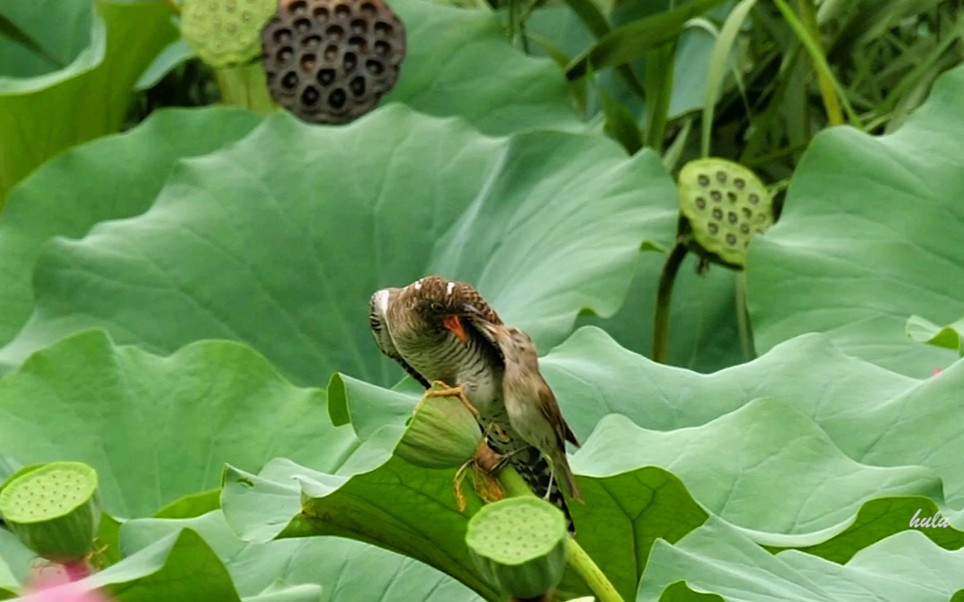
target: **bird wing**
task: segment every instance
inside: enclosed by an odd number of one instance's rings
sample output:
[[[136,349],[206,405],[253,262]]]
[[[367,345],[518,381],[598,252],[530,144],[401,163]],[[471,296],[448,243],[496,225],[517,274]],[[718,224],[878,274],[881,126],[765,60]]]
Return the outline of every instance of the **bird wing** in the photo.
[[[503,322],[500,317],[475,288],[465,283],[456,282],[453,292],[462,308],[459,314],[463,324],[479,335],[482,339],[488,343],[492,350],[498,357],[500,362],[504,365],[505,361],[504,353],[498,340],[493,332],[486,326],[491,325],[502,326]]]
[[[562,445],[564,441],[569,441],[578,447],[580,443],[565,420],[561,412],[554,394],[548,384],[540,375],[541,382],[539,388],[539,407],[549,424],[553,426],[559,442]]]
[[[504,324],[496,311],[489,305],[475,288],[468,284],[461,282],[455,282],[453,293],[460,302],[465,305],[472,308],[472,312],[476,317],[492,324],[500,325]]]

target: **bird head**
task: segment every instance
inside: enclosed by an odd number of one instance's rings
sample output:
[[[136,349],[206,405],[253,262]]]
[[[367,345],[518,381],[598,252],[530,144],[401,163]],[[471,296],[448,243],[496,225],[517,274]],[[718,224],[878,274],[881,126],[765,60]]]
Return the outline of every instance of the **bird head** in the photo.
[[[491,310],[476,290],[468,284],[449,280],[436,276],[426,276],[401,289],[381,289],[371,297],[371,314],[391,325],[393,336],[400,332],[411,333],[416,332],[431,338],[437,338],[451,334],[464,344],[468,344],[471,328],[467,321],[480,318],[501,323],[496,313]],[[374,320],[371,328],[377,329]]]

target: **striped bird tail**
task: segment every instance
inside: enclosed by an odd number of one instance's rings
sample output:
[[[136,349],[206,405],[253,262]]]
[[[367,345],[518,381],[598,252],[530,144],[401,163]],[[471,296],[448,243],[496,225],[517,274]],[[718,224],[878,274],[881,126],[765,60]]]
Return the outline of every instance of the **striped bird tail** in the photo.
[[[535,494],[541,498],[546,499],[561,510],[566,516],[568,531],[574,536],[576,532],[574,523],[566,500],[559,486],[558,474],[556,479],[551,479],[551,468],[549,463],[536,448],[530,446],[511,454],[509,460],[511,464]]]

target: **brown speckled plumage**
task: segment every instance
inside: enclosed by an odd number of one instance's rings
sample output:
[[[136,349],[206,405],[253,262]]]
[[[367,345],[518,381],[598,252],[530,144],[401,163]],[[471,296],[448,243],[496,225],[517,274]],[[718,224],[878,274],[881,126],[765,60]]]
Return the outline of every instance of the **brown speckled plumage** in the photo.
[[[503,378],[504,402],[510,422],[513,428],[526,442],[540,450],[552,463],[554,477],[559,478],[569,496],[581,501],[582,497],[568,463],[566,452],[566,440],[577,446],[579,442],[564,419],[554,394],[542,375],[538,363],[537,349],[528,334],[518,329],[495,324],[486,324],[482,327],[490,333],[502,352],[505,362]]]

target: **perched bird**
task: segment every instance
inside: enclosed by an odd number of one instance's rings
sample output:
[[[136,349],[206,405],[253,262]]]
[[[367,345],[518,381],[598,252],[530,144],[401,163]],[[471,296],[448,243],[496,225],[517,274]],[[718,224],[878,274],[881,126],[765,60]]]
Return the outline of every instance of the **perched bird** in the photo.
[[[493,450],[506,457],[534,492],[560,507],[569,519],[570,531],[574,529],[566,502],[552,476],[552,469],[538,448],[531,445],[514,428],[505,403],[504,376],[506,372],[506,359],[501,346],[487,326],[503,326],[502,320],[471,285],[429,275],[403,288],[388,288],[377,291],[371,296],[369,322],[380,351],[393,359],[427,389],[434,380],[454,387],[445,393],[458,394],[476,411],[479,424]]]
[[[551,480],[554,476],[559,477],[569,497],[582,501],[582,496],[577,486],[566,455],[566,440],[578,447],[579,442],[563,417],[554,394],[540,372],[536,347],[528,334],[518,329],[485,322],[481,327],[489,333],[502,352],[505,366],[503,376],[504,403],[511,427],[528,443],[539,450],[551,463]]]

